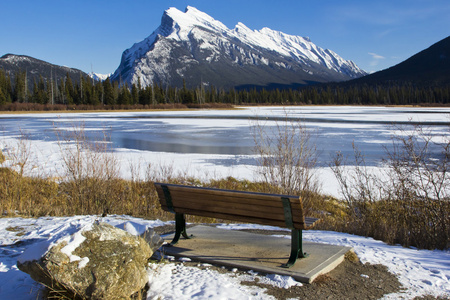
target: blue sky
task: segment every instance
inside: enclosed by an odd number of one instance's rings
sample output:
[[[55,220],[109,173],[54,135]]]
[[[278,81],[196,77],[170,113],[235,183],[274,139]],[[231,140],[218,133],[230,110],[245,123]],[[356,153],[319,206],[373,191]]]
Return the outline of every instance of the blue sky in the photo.
[[[188,1],[176,0],[165,1],[147,0],[80,0],[76,1],[60,0],[4,0],[0,7],[2,14],[0,21],[0,56],[9,53],[29,55],[52,63],[105,74],[114,72],[120,62],[122,52],[148,36],[159,26],[162,14],[168,7],[175,7],[183,11],[188,5],[193,6],[225,24],[228,28],[233,28],[240,21],[252,29],[260,29],[266,27],[293,35],[308,36],[315,45],[333,50],[345,59],[353,60],[358,66],[369,72],[384,69],[394,65],[450,35],[450,0],[378,0],[374,1],[356,0],[324,0],[320,1],[286,0],[229,0],[225,1],[197,0]]]

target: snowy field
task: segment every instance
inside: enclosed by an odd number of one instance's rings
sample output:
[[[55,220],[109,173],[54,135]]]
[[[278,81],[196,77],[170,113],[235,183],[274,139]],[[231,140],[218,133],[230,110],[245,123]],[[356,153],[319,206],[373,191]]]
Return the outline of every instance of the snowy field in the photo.
[[[338,185],[329,167],[334,155],[339,151],[351,161],[353,155],[352,142],[364,153],[366,161],[370,168],[380,168],[381,158],[386,155],[383,147],[390,147],[391,143],[390,139],[396,128],[406,123],[426,124],[437,138],[449,135],[450,121],[450,108],[424,108],[343,106],[329,107],[304,106],[300,107],[249,107],[237,110],[206,110],[139,112],[118,112],[27,114],[0,114],[0,148],[5,154],[8,150],[17,146],[18,137],[25,135],[30,139],[31,156],[28,162],[27,174],[47,175],[54,177],[63,177],[61,152],[55,132],[66,133],[81,125],[89,139],[102,139],[106,133],[120,163],[121,178],[132,178],[131,168],[137,175],[144,176],[149,164],[157,168],[161,166],[170,166],[175,172],[203,179],[222,178],[230,176],[240,179],[257,180],[254,150],[255,143],[252,133],[255,123],[254,118],[259,118],[258,123],[269,131],[276,127],[278,120],[287,118],[300,121],[311,132],[312,140],[317,146],[318,158],[317,174],[324,193],[339,197]]]
[[[16,268],[17,259],[27,250],[27,257],[40,249],[35,244],[42,242],[49,244],[65,237],[82,227],[88,226],[98,219],[120,228],[125,228],[132,233],[144,232],[145,228],[168,224],[157,220],[152,221],[123,216],[113,216],[102,218],[95,216],[77,216],[73,217],[43,217],[38,219],[0,218],[0,299],[30,300],[36,299],[42,288],[26,274]],[[411,299],[419,295],[450,296],[450,252],[408,249],[397,246],[390,246],[370,238],[340,233],[323,231],[305,231],[304,240],[353,247],[356,253],[363,263],[382,264],[387,266],[392,273],[397,275],[406,290],[400,293],[387,295],[384,299]],[[171,262],[164,264],[149,264],[149,274],[150,288],[147,295],[148,299],[272,299],[262,288],[240,285],[240,281],[249,281],[258,277],[260,281],[283,288],[301,284],[288,277],[273,275],[263,276],[251,271],[244,275],[238,275],[232,272],[222,274],[210,269],[204,270]],[[224,224],[217,227],[227,229],[262,228],[268,230],[275,228],[271,227],[244,225],[228,225]],[[286,238],[290,238],[290,232],[286,230]]]
[[[83,123],[86,131],[93,138],[106,129],[120,164],[121,177],[131,178],[131,169],[144,177],[146,165],[162,166],[169,165],[182,173],[206,179],[233,176],[237,178],[255,179],[254,157],[251,152],[252,143],[250,118],[258,117],[265,126],[275,126],[276,118],[287,117],[302,120],[307,128],[316,133],[321,165],[317,170],[323,183],[323,192],[339,197],[338,186],[327,164],[327,160],[336,150],[351,155],[351,142],[355,141],[363,152],[367,153],[369,163],[375,172],[381,167],[377,162],[383,154],[382,146],[390,143],[390,136],[395,130],[391,125],[412,122],[430,125],[437,138],[449,136],[450,109],[431,108],[303,107],[264,107],[229,111],[215,110],[208,111],[91,113],[23,114],[0,115],[0,148],[5,154],[18,144],[21,133],[29,136],[31,153],[26,171],[27,175],[63,176],[61,155],[54,130],[69,131],[77,124]],[[386,265],[392,273],[398,275],[406,290],[400,294],[388,295],[386,299],[411,299],[416,296],[429,294],[450,296],[450,253],[446,251],[433,251],[408,249],[397,246],[389,246],[373,239],[333,232],[308,231],[304,233],[305,240],[353,247],[362,262]],[[81,216],[68,218],[42,218],[36,219],[0,218],[0,299],[36,299],[41,287],[16,267],[17,258],[38,241],[56,240],[70,234],[76,228],[92,223],[97,216]],[[149,265],[149,277],[152,283],[147,298],[176,299],[271,299],[262,289],[239,285],[240,280],[247,280],[259,275],[248,273],[245,278],[234,273],[220,274],[211,270],[201,270],[179,264],[170,263],[162,265]],[[107,223],[122,227],[125,222],[130,222],[127,227],[139,232],[142,228],[164,225],[160,220],[151,221],[122,216],[113,216],[102,219]],[[296,283],[292,279],[278,276],[270,276],[259,279],[281,287],[288,287]],[[221,228],[236,229],[222,224]]]

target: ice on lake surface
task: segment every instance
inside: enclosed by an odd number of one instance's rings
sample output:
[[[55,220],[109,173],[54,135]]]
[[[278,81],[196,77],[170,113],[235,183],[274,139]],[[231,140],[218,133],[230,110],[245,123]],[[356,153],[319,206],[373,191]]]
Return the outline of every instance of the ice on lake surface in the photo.
[[[262,107],[233,110],[166,111],[154,112],[130,112],[86,113],[73,114],[67,113],[21,115],[4,115],[0,117],[1,127],[4,136],[18,135],[20,130],[35,140],[54,142],[58,139],[54,131],[72,130],[74,126],[83,126],[89,139],[103,139],[105,131],[114,148],[176,154],[203,154],[206,162],[221,165],[254,164],[254,160],[247,156],[254,154],[255,144],[252,129],[257,118],[259,124],[268,128],[268,132],[272,132],[277,122],[281,123],[284,119],[299,120],[307,127],[319,152],[319,165],[328,166],[336,152],[340,151],[345,156],[352,157],[353,153],[352,142],[365,154],[367,165],[377,165],[385,154],[385,148],[391,145],[390,138],[394,130],[394,126],[402,126],[406,124],[425,124],[431,127],[435,135],[448,135],[448,125],[450,121],[450,109],[442,108],[368,107],[344,107],[328,106],[324,107],[304,106],[296,107]],[[222,155],[229,156],[218,159],[212,157],[208,159],[208,155]]]

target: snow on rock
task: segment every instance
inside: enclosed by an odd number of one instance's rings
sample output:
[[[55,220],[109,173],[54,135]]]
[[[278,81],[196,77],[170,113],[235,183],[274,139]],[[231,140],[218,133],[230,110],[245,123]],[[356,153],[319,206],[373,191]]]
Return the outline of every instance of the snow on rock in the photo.
[[[80,230],[76,232],[72,235],[68,237],[62,239],[57,242],[58,243],[65,241],[67,242],[67,245],[62,248],[61,252],[65,254],[69,257],[70,261],[71,262],[75,261],[79,261],[82,259],[78,256],[73,254],[73,250],[74,252],[86,239],[82,234],[85,230],[89,230],[92,229],[92,224],[89,224],[85,226]]]
[[[35,280],[48,286],[57,283],[83,298],[104,299],[110,299],[113,295],[120,299],[125,298],[141,290],[147,283],[146,263],[153,253],[146,241],[112,225],[97,220],[84,223],[85,220],[77,220],[77,222],[69,223],[67,229],[55,237],[51,237],[42,242],[39,242],[25,250],[23,255],[17,260],[17,267],[22,271],[28,274]],[[42,245],[50,245],[46,251]],[[78,231],[73,232],[73,228],[77,227]],[[25,260],[29,257],[33,260]]]
[[[37,260],[46,254],[50,248],[63,242],[67,242],[67,245],[62,250],[70,259],[70,261],[78,261],[82,258],[71,254],[85,239],[81,232],[92,229],[92,223],[87,223],[80,220],[75,220],[73,221],[59,226],[50,232],[46,231],[40,241],[33,244],[21,255],[16,259],[22,263],[28,261]],[[44,237],[49,236],[49,239]]]
[[[136,222],[128,221],[123,223],[115,225],[115,227],[122,229],[133,235],[138,236],[144,233],[149,227],[149,225],[143,225]]]

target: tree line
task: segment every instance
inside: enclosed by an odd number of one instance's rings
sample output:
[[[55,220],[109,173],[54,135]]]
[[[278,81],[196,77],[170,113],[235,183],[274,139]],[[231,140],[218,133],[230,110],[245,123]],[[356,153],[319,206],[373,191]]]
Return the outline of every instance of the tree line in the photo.
[[[4,107],[9,104],[18,103],[32,103],[48,105],[87,105],[95,107],[114,106],[142,106],[146,107],[164,104],[182,104],[186,105],[219,104],[244,105],[261,104],[281,104],[285,105],[300,104],[323,105],[399,105],[426,104],[448,105],[450,101],[450,85],[429,87],[417,86],[410,83],[400,83],[385,85],[370,85],[366,84],[342,85],[334,83],[295,88],[281,88],[267,89],[263,88],[237,89],[226,90],[212,86],[200,86],[193,88],[187,88],[185,82],[182,88],[173,87],[156,82],[148,86],[142,86],[139,81],[131,86],[126,83],[122,85],[115,81],[106,80],[102,82],[80,75],[79,82],[73,82],[69,74],[57,81],[40,77],[31,86],[27,81],[26,72],[17,72],[13,80],[4,70],[0,70],[0,105]]]

